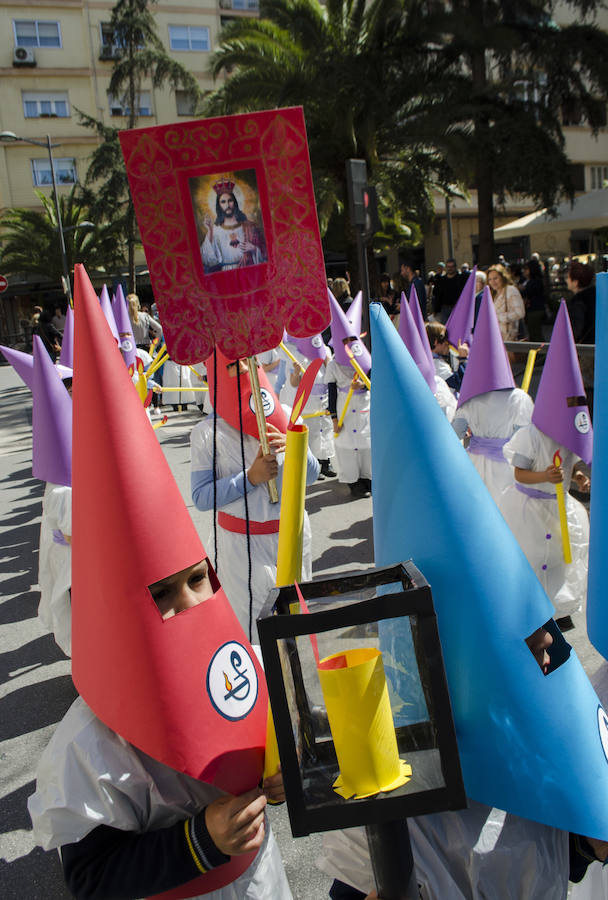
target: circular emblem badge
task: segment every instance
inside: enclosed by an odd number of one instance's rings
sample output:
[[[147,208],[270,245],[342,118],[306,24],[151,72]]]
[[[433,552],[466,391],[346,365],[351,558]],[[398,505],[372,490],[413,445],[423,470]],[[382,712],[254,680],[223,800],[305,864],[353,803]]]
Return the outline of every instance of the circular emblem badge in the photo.
[[[121,343],[121,349],[125,351],[125,352],[129,352],[133,349],[133,345],[130,339],[124,339]]]
[[[574,424],[577,431],[582,434],[587,434],[590,429],[589,415],[584,411],[579,411],[576,415],[574,419]]]
[[[311,343],[313,347],[317,349],[321,347],[323,343],[322,337],[319,333],[311,338]]]
[[[356,342],[351,343],[350,348],[352,352],[355,357],[360,357],[363,353],[363,349],[361,345],[358,341],[354,341]]]
[[[245,718],[254,707],[258,693],[258,679],[254,664],[248,651],[239,642],[231,641],[221,646],[214,654],[207,671],[207,691],[212,704],[218,713],[228,720],[235,721]]]
[[[274,398],[266,388],[262,387],[260,389],[263,405],[264,414],[267,419],[275,411],[275,405]],[[255,404],[253,394],[250,398],[249,404],[251,411],[255,414]]]
[[[602,707],[598,705],[597,715],[599,732],[603,750],[608,761],[608,716]]]

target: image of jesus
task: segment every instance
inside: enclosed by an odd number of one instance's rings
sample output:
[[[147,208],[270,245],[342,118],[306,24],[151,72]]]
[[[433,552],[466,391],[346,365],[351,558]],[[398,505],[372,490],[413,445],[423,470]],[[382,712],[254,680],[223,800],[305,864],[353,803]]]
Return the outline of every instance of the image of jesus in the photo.
[[[229,270],[261,263],[267,260],[266,248],[263,233],[246,215],[240,208],[234,192],[235,182],[223,178],[212,186],[216,195],[216,217],[214,221],[209,213],[204,214],[203,221],[206,233],[200,247],[205,273]]]

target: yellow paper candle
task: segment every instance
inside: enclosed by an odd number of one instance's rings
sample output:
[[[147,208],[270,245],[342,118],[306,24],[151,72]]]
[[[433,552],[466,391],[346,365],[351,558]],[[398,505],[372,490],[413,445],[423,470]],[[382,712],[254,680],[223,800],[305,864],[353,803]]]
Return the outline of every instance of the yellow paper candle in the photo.
[[[572,556],[568,528],[566,506],[563,482],[555,485],[559,516],[564,562],[568,564],[572,563]],[[553,464],[557,467],[561,466],[562,460],[560,453],[557,450],[553,458]]]
[[[355,380],[353,379],[348,392],[346,396],[344,404],[339,418],[337,423],[338,431],[334,434],[337,434],[342,426],[344,421],[345,416],[352,398],[355,388]]]
[[[345,345],[345,349],[348,356],[351,364],[357,373],[359,377],[367,389],[370,390],[371,388],[371,382],[369,378],[365,373],[355,358],[354,355],[346,343]]]
[[[308,438],[308,428],[304,425],[295,425],[288,428],[286,436],[286,445],[284,461],[278,545],[277,571],[276,582],[278,586],[290,584],[300,580],[301,572],[307,460]]]
[[[333,784],[335,791],[346,799],[368,797],[382,791],[391,791],[406,783],[411,775],[411,767],[399,758],[396,736],[381,653],[375,648],[350,649],[319,661],[318,672],[341,775]]]
[[[535,362],[539,347],[538,349],[532,349],[529,351],[522,381],[521,388],[524,392],[528,393]]]

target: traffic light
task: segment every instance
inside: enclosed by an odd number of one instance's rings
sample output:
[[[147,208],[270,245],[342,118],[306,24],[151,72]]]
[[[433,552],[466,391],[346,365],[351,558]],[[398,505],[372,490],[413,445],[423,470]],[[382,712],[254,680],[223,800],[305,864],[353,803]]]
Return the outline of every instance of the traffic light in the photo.
[[[368,185],[367,178],[367,166],[365,160],[350,159],[346,161],[347,189],[351,224],[357,229],[361,231],[365,239],[369,240],[380,228],[377,207],[377,197],[375,187]]]

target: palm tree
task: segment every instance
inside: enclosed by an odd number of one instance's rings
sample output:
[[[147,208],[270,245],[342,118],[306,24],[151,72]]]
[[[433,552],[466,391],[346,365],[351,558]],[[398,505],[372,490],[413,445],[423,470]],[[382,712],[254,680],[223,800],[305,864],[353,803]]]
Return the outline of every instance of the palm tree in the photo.
[[[346,198],[345,162],[349,158],[366,159],[371,180],[378,185],[385,238],[398,236],[401,244],[419,232],[412,220],[422,221],[432,213],[429,185],[434,181],[442,183],[444,162],[417,136],[418,122],[430,115],[432,104],[440,102],[439,91],[421,96],[420,85],[437,83],[441,75],[441,63],[434,49],[440,36],[430,29],[429,3],[418,0],[329,0],[325,6],[316,0],[262,0],[259,19],[237,19],[222,30],[219,47],[210,61],[214,77],[228,72],[227,81],[205,101],[203,110],[208,115],[303,104],[305,114],[320,226],[324,234],[332,217],[340,216],[354,260],[354,233],[344,213]],[[394,178],[396,169],[414,172],[412,179]]]
[[[43,191],[35,190],[44,211],[28,208],[13,208],[6,211],[0,220],[0,265],[5,274],[34,274],[60,285],[63,272],[55,207],[53,201]],[[69,193],[58,197],[65,241],[68,270],[73,271],[74,264],[84,262],[89,270],[111,271],[124,261],[124,248],[119,229],[115,223],[105,223],[92,228],[81,224],[87,221],[90,213],[74,185]]]

